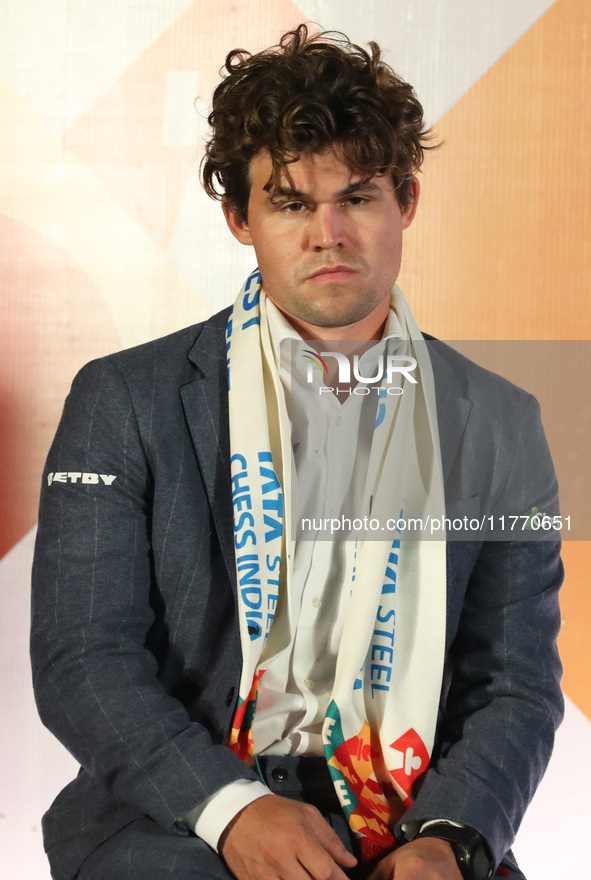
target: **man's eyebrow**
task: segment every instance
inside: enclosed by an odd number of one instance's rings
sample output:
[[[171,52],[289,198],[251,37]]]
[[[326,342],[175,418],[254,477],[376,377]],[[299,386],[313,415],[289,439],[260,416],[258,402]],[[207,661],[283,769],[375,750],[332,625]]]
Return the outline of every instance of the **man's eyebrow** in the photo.
[[[271,201],[281,198],[306,200],[310,198],[310,194],[290,187],[280,186],[272,188],[270,184],[264,188],[268,193]],[[335,194],[336,199],[344,198],[355,193],[362,192],[371,193],[379,191],[379,186],[370,180],[360,180],[349,185]]]
[[[380,187],[375,183],[370,180],[361,180],[351,184],[343,190],[336,194],[338,199],[358,192],[365,192],[370,193],[379,191]]]
[[[305,199],[309,198],[309,194],[305,193],[294,188],[280,186],[274,187],[269,183],[263,188],[268,194],[269,200],[273,201],[279,198],[294,199]]]

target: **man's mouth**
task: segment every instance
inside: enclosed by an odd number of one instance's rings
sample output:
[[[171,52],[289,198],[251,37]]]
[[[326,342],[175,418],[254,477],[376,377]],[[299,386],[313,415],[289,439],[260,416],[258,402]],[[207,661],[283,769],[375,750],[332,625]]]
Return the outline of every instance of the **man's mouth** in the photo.
[[[357,270],[350,266],[343,264],[336,264],[322,267],[313,272],[307,279],[312,280],[318,283],[334,283],[342,281],[346,281],[350,279],[352,275],[356,274]]]

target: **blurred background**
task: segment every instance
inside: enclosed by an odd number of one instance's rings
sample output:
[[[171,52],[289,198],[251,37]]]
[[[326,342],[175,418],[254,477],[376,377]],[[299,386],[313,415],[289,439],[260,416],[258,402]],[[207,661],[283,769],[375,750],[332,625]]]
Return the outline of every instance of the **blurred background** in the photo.
[[[0,419],[0,869],[4,876],[48,880],[39,819],[59,790],[76,772],[75,763],[38,721],[33,701],[28,660],[29,581],[41,470],[73,375],[89,359],[192,325],[232,302],[254,263],[254,253],[230,238],[219,207],[200,191],[198,173],[210,96],[227,51],[238,46],[254,51],[276,42],[283,32],[304,20],[345,32],[358,44],[377,39],[391,64],[413,84],[444,147],[426,158],[419,214],[407,235],[400,283],[423,329],[446,340],[591,340],[591,176],[587,170],[591,128],[591,5],[585,0],[486,0],[368,0],[362,11],[354,0],[260,0],[75,0],[0,0],[0,294],[1,298]],[[565,543],[562,647],[567,712],[550,768],[523,825],[515,849],[529,880],[568,880],[589,876],[584,859],[591,813],[591,693],[586,656],[591,607],[587,578],[591,544],[578,540]],[[587,505],[590,393],[589,346],[567,373],[548,355],[544,382],[561,375],[563,392],[541,403],[550,441],[565,499],[577,489]]]

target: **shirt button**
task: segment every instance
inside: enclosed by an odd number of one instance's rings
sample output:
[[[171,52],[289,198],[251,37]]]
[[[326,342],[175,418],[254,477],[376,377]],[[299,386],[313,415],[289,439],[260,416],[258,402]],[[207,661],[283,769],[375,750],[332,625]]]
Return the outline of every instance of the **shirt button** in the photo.
[[[304,683],[306,687],[310,690],[313,690],[315,687],[315,683],[313,680],[307,679]]]
[[[272,777],[278,782],[285,782],[288,777],[288,772],[285,768],[281,767],[277,767],[272,770]]]
[[[342,417],[340,416],[339,415],[336,419],[336,425],[339,426],[342,424]]]
[[[322,602],[321,598],[317,596],[316,596],[312,599],[312,603],[313,607],[318,608],[321,606]]]

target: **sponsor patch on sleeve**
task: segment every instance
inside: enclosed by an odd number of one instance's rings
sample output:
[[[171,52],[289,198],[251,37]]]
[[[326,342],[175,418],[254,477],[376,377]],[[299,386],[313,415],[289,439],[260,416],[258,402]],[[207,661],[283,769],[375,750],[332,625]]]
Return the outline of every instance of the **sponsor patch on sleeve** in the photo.
[[[117,475],[107,474],[102,474],[83,472],[52,472],[47,475],[47,483],[50,487],[53,483],[68,483],[92,485],[102,485],[111,486],[117,478]]]

